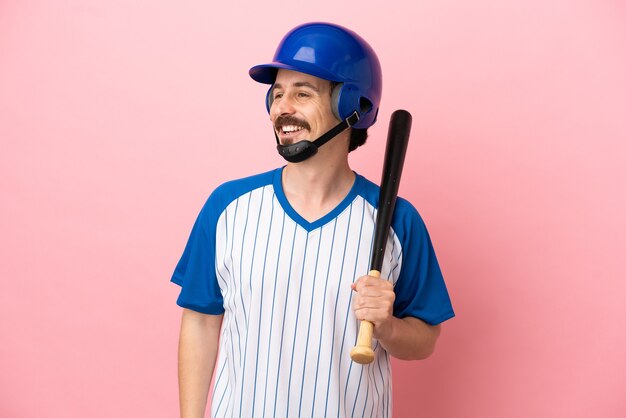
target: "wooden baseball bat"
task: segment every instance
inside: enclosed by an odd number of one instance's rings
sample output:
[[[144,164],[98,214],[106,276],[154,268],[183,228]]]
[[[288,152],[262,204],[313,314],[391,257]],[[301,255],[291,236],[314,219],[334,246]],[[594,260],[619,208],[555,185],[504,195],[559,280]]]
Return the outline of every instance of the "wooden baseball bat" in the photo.
[[[396,110],[391,116],[388,134],[380,189],[378,209],[376,220],[373,247],[370,263],[370,276],[379,277],[383,262],[386,244],[394,210],[412,122],[412,116],[406,110]],[[368,321],[361,321],[356,345],[350,352],[351,359],[360,364],[370,364],[374,358],[372,347],[373,324]]]

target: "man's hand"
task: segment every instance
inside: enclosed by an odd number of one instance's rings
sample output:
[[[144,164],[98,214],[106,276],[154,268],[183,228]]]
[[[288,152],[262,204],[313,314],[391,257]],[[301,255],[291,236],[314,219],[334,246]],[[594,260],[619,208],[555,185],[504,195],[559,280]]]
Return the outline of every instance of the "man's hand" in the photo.
[[[356,317],[360,320],[366,320],[374,324],[373,337],[377,339],[382,340],[391,336],[391,322],[393,319],[393,304],[395,299],[395,295],[393,285],[390,281],[367,275],[360,277],[351,286],[355,293],[352,304]]]
[[[374,323],[373,335],[387,352],[397,358],[405,360],[413,360],[424,359],[431,355],[441,331],[441,325],[430,325],[417,318],[411,317],[398,318],[393,315],[393,307],[395,296],[393,285],[390,281],[371,276],[362,276],[351,285],[355,293],[352,304],[356,317],[360,320],[366,320]]]

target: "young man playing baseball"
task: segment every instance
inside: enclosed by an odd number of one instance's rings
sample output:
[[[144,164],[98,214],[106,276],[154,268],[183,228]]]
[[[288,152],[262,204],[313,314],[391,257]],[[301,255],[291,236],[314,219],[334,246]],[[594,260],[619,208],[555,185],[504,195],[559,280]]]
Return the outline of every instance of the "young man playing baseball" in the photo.
[[[266,101],[280,154],[287,160],[286,166],[269,172],[223,184],[213,192],[200,213],[172,280],[182,287],[177,303],[184,308],[179,347],[179,377],[181,417],[204,417],[211,376],[216,372],[211,405],[213,417],[351,417],[391,417],[391,380],[389,356],[405,359],[422,359],[432,354],[442,322],[455,316],[425,225],[411,204],[398,198],[388,239],[380,278],[362,275],[368,271],[378,200],[379,187],[351,170],[347,154],[365,142],[367,128],[376,121],[382,87],[380,65],[372,48],[354,32],[336,25],[312,22],[290,30],[278,47],[273,62],[253,67],[249,73],[254,80],[271,85]],[[356,340],[360,319],[374,323],[374,361],[366,366],[352,362],[349,353]]]

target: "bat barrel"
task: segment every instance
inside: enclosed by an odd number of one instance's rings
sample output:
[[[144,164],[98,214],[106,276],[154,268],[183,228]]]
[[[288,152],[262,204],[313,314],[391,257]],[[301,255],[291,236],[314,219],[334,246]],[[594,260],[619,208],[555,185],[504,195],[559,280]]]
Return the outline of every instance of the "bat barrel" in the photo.
[[[410,113],[404,110],[396,110],[391,116],[386,147],[379,200],[373,249],[370,262],[370,270],[381,271],[388,233],[390,228],[404,162],[412,123],[412,117]]]

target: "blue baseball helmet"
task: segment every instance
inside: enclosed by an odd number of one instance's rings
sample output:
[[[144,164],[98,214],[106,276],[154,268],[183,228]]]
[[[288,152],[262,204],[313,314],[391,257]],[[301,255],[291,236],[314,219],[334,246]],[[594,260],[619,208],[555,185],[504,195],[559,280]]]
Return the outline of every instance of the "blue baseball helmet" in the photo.
[[[382,92],[382,75],[379,60],[370,45],[355,32],[335,24],[315,22],[301,25],[291,30],[281,41],[271,63],[254,66],[249,71],[250,76],[257,82],[274,85],[278,69],[289,69],[339,83],[333,94],[333,111],[339,120],[345,120],[357,111],[360,119],[352,127],[364,129],[373,125],[377,118]],[[266,102],[268,112],[271,105],[271,87]]]

